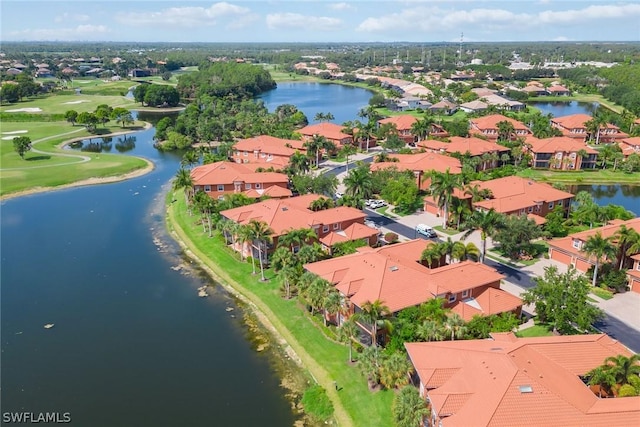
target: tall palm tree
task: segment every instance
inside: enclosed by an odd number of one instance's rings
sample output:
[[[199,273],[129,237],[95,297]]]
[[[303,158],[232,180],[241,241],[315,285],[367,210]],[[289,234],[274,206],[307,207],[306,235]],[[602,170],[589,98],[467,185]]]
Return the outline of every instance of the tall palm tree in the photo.
[[[596,287],[597,275],[601,260],[605,258],[610,258],[615,257],[616,249],[612,243],[610,238],[604,238],[599,231],[594,235],[589,237],[586,241],[581,250],[590,257],[594,257],[595,260],[593,277],[592,282],[592,286]]]
[[[427,139],[431,130],[432,126],[434,122],[433,118],[425,117],[414,122],[411,126],[411,131],[417,138],[418,143],[424,139]]]
[[[273,230],[264,222],[253,219],[247,224],[251,233],[252,241],[258,242],[256,247],[258,251],[261,274],[261,281],[265,281],[264,270],[264,258],[263,254],[266,253],[266,244],[272,242]]]
[[[368,164],[361,164],[356,168],[351,170],[343,180],[343,183],[346,187],[346,194],[357,199],[369,199],[373,194],[373,181]]]
[[[436,260],[439,265],[439,262],[442,256],[442,248],[437,244],[430,244],[422,251],[421,256],[421,261],[426,261],[429,268],[431,269],[433,264]]]
[[[458,230],[460,229],[460,225],[464,218],[465,218],[471,214],[471,210],[469,207],[468,201],[464,199],[460,199],[456,197],[452,197],[451,207],[450,208],[450,212],[453,216],[456,223],[456,229]]]
[[[604,365],[608,367],[615,379],[616,384],[620,386],[630,383],[630,377],[640,375],[640,354],[635,354],[629,357],[621,355],[606,357]]]
[[[301,153],[297,151],[290,157],[289,164],[289,169],[293,175],[304,174],[310,170],[309,161],[308,157]]]
[[[606,125],[606,119],[600,114],[595,113],[590,120],[584,123],[586,129],[589,134],[589,140],[593,140],[595,134],[595,144],[598,145],[600,141],[601,132],[602,128]]]
[[[451,332],[451,338],[452,342],[456,338],[462,338],[467,330],[465,323],[461,316],[456,313],[452,313],[445,322],[445,328]]]
[[[472,202],[477,202],[483,200],[489,199],[493,197],[492,191],[487,188],[481,188],[479,184],[470,185],[472,184],[467,184],[464,189],[464,194],[471,197]]]
[[[409,361],[405,353],[403,352],[394,352],[382,361],[380,369],[380,378],[381,382],[387,389],[391,389],[408,384],[409,380],[409,374],[413,372],[413,366]]]
[[[212,235],[212,216],[214,212],[216,206],[216,202],[206,193],[202,191],[197,191],[194,197],[194,203],[197,208],[201,214],[201,220],[203,227],[203,231],[206,232],[208,228],[208,234],[210,238]]]
[[[340,341],[349,343],[349,363],[353,362],[353,353],[352,355],[353,341],[354,337],[356,337],[359,329],[356,324],[353,317],[343,322],[338,329],[338,334]]]
[[[623,269],[627,254],[628,248],[632,246],[637,242],[640,241],[640,234],[636,232],[634,228],[628,228],[623,223],[618,230],[614,233],[613,237],[618,247],[618,255],[619,260],[618,267],[619,270]]]
[[[515,134],[515,129],[513,124],[508,121],[504,120],[497,123],[498,133],[498,140],[503,141],[510,141]]]
[[[392,410],[395,426],[400,427],[418,427],[424,425],[429,425],[428,422],[431,412],[427,406],[425,400],[420,395],[416,387],[409,385],[401,389],[399,393],[394,398]]]
[[[448,168],[444,173],[438,172],[434,172],[430,174],[431,179],[431,183],[430,187],[431,193],[439,207],[443,209],[443,228],[447,229],[448,215],[448,210],[452,200],[454,190],[461,187],[461,180],[460,175],[451,173]]]
[[[462,241],[456,241],[453,246],[451,254],[452,258],[456,259],[460,262],[469,259],[476,261],[478,260],[480,255],[480,251],[474,243],[470,242],[465,245]]]
[[[302,228],[300,229],[292,229],[288,231],[284,234],[279,237],[278,242],[278,246],[284,246],[288,247],[293,254],[295,246],[296,247],[302,248],[304,244],[308,242],[317,238],[317,236],[314,230],[310,228]]]
[[[349,157],[357,152],[357,148],[353,145],[351,144],[347,144],[343,146],[341,150],[344,155],[345,155],[346,159],[346,171],[348,174],[349,170]]]
[[[304,146],[307,148],[308,152],[311,152],[315,154],[314,164],[317,166],[321,159],[321,150],[326,149],[328,140],[324,136],[316,134],[309,140],[304,143]]]
[[[327,314],[329,316],[333,314],[337,315],[342,307],[343,300],[339,292],[334,288],[329,288],[329,290],[325,296],[323,301],[323,305],[325,312],[323,318],[325,326],[327,326]]]
[[[189,149],[191,150],[186,151],[183,156],[181,161],[181,165],[186,167],[190,169],[196,164],[199,163],[200,159],[200,155],[198,151],[193,149]]]
[[[240,250],[241,260],[244,261],[245,259],[244,255],[244,251],[246,244],[252,242],[252,232],[248,224],[240,224],[236,232],[236,237],[235,241],[240,244]],[[251,274],[256,274],[254,258],[252,255],[252,261],[253,273]]]
[[[442,242],[438,244],[440,251],[440,253],[446,257],[446,259],[445,257],[446,262],[450,264],[452,261],[452,256],[455,245],[455,242],[450,238],[452,237],[447,237],[447,240]]]
[[[481,233],[481,240],[482,244],[480,261],[484,263],[486,252],[486,241],[488,237],[493,235],[498,230],[502,228],[504,223],[504,216],[493,209],[488,210],[475,210],[462,227],[466,229],[466,230],[462,237],[463,240],[467,239],[474,231],[479,230]]]
[[[371,325],[372,346],[377,346],[377,334],[380,327],[384,327],[391,328],[390,321],[383,319],[387,316],[391,315],[390,309],[379,300],[375,300],[374,302],[366,301],[361,307],[361,312],[357,314],[363,321]]]
[[[370,142],[372,137],[375,136],[375,122],[370,121],[366,123],[361,123],[357,124],[356,129],[356,134],[359,141],[363,141],[366,143],[365,148],[365,152],[369,153]]]
[[[193,180],[189,170],[182,168],[180,168],[177,172],[174,179],[172,184],[173,190],[177,190],[181,189],[184,191],[185,201],[190,214],[191,214],[190,201],[190,197],[193,192]]]
[[[443,333],[443,329],[441,325],[438,321],[426,319],[417,328],[417,335],[421,338],[427,341],[441,341],[444,337]]]

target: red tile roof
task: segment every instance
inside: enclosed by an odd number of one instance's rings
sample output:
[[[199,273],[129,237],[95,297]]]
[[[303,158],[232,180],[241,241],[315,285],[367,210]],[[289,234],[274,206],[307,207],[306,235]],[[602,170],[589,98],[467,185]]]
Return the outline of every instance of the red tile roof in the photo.
[[[507,213],[527,208],[536,204],[573,198],[573,194],[560,190],[554,188],[547,184],[536,182],[532,180],[515,176],[511,176],[487,181],[473,181],[471,185],[478,184],[481,189],[490,189],[493,195],[492,199],[484,200],[474,203],[475,207],[480,207],[486,209],[494,209],[498,212]]]
[[[498,123],[504,121],[511,123],[516,131],[520,130],[529,132],[529,129],[523,123],[500,114],[491,115],[470,119],[470,123],[478,129],[480,130],[491,129],[498,129]]]
[[[352,241],[363,239],[368,239],[375,236],[380,232],[376,229],[359,223],[355,223],[343,230],[330,232],[327,236],[320,239],[320,242],[329,247],[331,247],[337,243]]]
[[[222,161],[195,167],[190,174],[192,178],[194,185],[219,185],[224,184],[229,185],[235,182],[250,183],[257,183],[274,184],[278,183],[287,184],[289,180],[286,174],[270,172],[260,173],[256,173],[253,168],[246,167],[245,165],[232,162]]]
[[[377,122],[380,124],[395,124],[397,129],[400,131],[405,130],[410,130],[413,124],[419,120],[411,115],[399,115],[397,116],[393,116],[388,118],[382,119]]]
[[[458,314],[466,321],[470,321],[476,315],[488,315],[514,311],[522,306],[522,300],[518,297],[502,290],[490,287],[485,289],[479,294],[455,303],[451,308],[453,312]]]
[[[481,156],[482,154],[496,152],[510,152],[509,148],[502,146],[497,143],[474,137],[465,138],[454,136],[449,138],[451,142],[443,142],[435,140],[426,140],[420,141],[417,145],[428,149],[444,151],[448,153],[457,153],[464,154],[468,152],[472,156]]]
[[[530,151],[534,153],[548,153],[565,152],[569,153],[584,150],[589,154],[597,154],[598,151],[590,147],[584,142],[571,138],[565,136],[540,139],[533,136],[529,136],[524,139],[531,147]]]
[[[316,228],[328,224],[354,220],[363,222],[366,215],[358,209],[347,207],[332,208],[316,212],[309,210],[308,206],[314,201],[323,196],[308,194],[281,200],[275,199],[269,199],[249,205],[231,209],[220,212],[222,216],[238,223],[245,224],[253,219],[264,222],[274,231],[274,236],[282,235],[292,229],[309,228]]]
[[[583,383],[579,376],[602,364],[606,357],[622,354],[628,356],[632,355],[624,346],[605,335],[557,336],[533,338],[517,338],[510,334],[495,334],[493,340],[472,340],[405,344],[411,360],[430,399],[433,410],[443,425],[449,427],[478,425],[487,426],[597,426],[601,425],[614,426],[637,425],[640,421],[640,397],[600,399]],[[434,380],[437,372],[441,372],[438,380]]]
[[[320,135],[325,137],[325,138],[337,141],[352,138],[351,136],[342,132],[343,126],[333,123],[324,122],[320,123],[306,126],[297,131],[297,132],[306,137],[312,137],[315,135]]]
[[[631,137],[620,140],[619,145],[621,149],[624,156],[626,157],[630,155],[635,153],[640,155],[640,137]]]
[[[431,242],[419,239],[396,244],[377,249],[363,248],[358,253],[304,265],[306,269],[333,283],[340,292],[350,298],[351,302],[361,307],[367,301],[381,300],[393,312],[422,303],[439,296],[443,297],[450,293],[456,293],[496,283],[503,277],[492,268],[482,264],[468,261],[453,264],[433,269],[428,268],[418,262],[422,252]],[[487,306],[481,305],[481,312],[489,314],[498,314]],[[491,302],[483,297],[483,304]],[[493,308],[498,308],[497,302]],[[507,297],[498,297],[502,300]]]
[[[306,148],[303,146],[304,142],[299,140],[293,140],[278,138],[266,135],[261,135],[252,138],[239,140],[234,145],[234,150],[253,152],[254,151],[258,151],[262,153],[284,156],[291,156],[297,151],[306,152]]]
[[[404,154],[394,154],[390,156],[398,159],[398,162],[390,162],[372,163],[370,168],[372,171],[395,167],[400,170],[407,170],[424,172],[427,171],[433,171],[444,172],[448,169],[455,174],[461,173],[461,164],[459,160],[452,157],[436,153],[428,153]]]

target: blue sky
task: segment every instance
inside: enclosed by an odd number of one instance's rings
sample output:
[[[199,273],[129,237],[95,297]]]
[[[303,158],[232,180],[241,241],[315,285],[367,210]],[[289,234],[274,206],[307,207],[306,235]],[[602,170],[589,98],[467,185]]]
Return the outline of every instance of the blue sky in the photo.
[[[313,0],[280,1],[274,0],[246,1],[152,1],[96,0],[66,1],[2,0],[0,4],[1,20],[0,41],[42,40],[85,41],[194,42],[392,42],[397,41],[424,42],[459,41],[462,32],[466,41],[640,41],[640,1],[511,0],[507,1],[457,0],[452,1],[430,0],[355,0],[342,2]]]

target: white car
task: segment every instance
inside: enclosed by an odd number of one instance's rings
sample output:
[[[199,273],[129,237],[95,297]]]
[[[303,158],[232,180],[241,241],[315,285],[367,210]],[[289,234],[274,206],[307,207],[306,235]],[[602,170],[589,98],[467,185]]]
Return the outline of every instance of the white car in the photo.
[[[433,229],[433,228],[427,225],[423,224],[418,224],[416,227],[416,232],[429,238],[433,238],[438,236],[437,235]]]
[[[338,199],[343,197],[344,195],[344,193],[340,192],[336,192],[335,194],[335,198]]]

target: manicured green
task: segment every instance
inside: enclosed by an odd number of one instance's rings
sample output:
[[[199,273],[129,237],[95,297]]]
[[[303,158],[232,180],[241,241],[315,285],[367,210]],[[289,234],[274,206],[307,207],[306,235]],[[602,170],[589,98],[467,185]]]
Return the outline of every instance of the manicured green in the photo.
[[[461,231],[451,228],[444,229],[441,224],[433,227],[434,229],[439,231],[450,236],[456,235],[460,233]]]
[[[533,326],[526,329],[521,330],[515,333],[516,336],[521,337],[534,337],[551,336],[553,335],[552,331],[548,327],[548,326],[544,324],[537,324]]]
[[[609,290],[597,287],[591,287],[591,292],[595,295],[605,300],[608,300],[613,298],[613,293]]]
[[[82,126],[74,126],[65,122],[6,122],[2,122],[2,137],[17,136],[28,136],[32,141],[32,148],[46,152],[45,154],[32,151],[27,152],[23,161],[13,149],[12,139],[0,140],[0,196],[31,189],[37,187],[55,187],[91,178],[99,178],[117,176],[145,167],[148,163],[142,159],[136,157],[104,153],[74,152],[57,148],[56,146],[72,138],[91,136]],[[116,125],[105,128],[97,128],[102,133],[108,133],[141,128],[141,123],[136,123],[131,127],[123,129]],[[7,134],[9,132],[22,131],[27,129],[26,133]]]
[[[43,114],[63,114],[68,110],[74,110],[80,112],[93,112],[99,104],[106,104],[114,108],[118,107],[133,108],[135,104],[133,99],[129,99],[119,95],[99,96],[87,94],[83,92],[81,95],[69,94],[55,94],[44,95],[20,102],[12,104],[4,104],[0,107],[0,111],[8,114],[12,113],[8,110],[19,110],[27,108],[37,108],[41,109]],[[11,116],[3,116],[3,128],[5,123],[5,117],[9,120]],[[34,116],[40,113],[33,112]],[[129,87],[133,82],[128,82]]]
[[[624,184],[637,185],[640,181],[640,172],[626,173],[620,170],[604,169],[577,171],[555,171],[527,169],[519,172],[517,175],[525,178],[530,178],[539,181],[552,183],[579,184],[604,184],[608,183],[615,184]]]
[[[392,426],[391,406],[394,393],[390,391],[380,391],[373,393],[368,390],[367,381],[359,372],[357,367],[348,364],[348,347],[328,339],[297,303],[295,299],[284,300],[280,293],[281,282],[271,269],[266,271],[267,283],[260,282],[260,276],[251,274],[252,268],[250,263],[240,262],[238,254],[225,247],[221,236],[217,232],[212,239],[202,232],[202,227],[196,223],[199,218],[187,214],[183,194],[179,192],[172,198],[177,201],[168,205],[168,225],[199,259],[215,273],[216,279],[230,286],[253,303],[265,315],[300,358],[303,364],[326,391],[335,409],[334,416],[340,426],[371,426],[374,419],[377,426]],[[335,391],[334,380],[340,385],[340,391]]]

